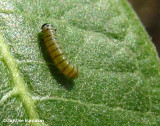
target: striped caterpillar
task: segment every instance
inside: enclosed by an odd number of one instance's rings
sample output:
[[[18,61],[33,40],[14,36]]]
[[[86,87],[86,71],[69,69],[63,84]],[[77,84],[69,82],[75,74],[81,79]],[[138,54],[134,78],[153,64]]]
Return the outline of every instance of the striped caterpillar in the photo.
[[[52,28],[52,25],[47,23],[42,25],[42,29],[45,45],[52,59],[52,60],[56,66],[60,71],[62,73],[66,76],[70,78],[74,78],[73,79],[78,77],[78,68],[68,62],[61,49],[57,41],[56,36],[56,30]]]

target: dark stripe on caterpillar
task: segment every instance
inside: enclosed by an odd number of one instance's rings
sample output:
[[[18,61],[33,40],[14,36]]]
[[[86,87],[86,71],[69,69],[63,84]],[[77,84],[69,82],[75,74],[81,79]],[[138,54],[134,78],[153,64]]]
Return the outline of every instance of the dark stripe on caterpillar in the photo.
[[[47,28],[44,32],[44,33],[50,29]]]
[[[56,29],[53,29],[51,25],[49,24],[45,24],[43,25],[42,26],[42,30],[44,38],[44,41],[47,49],[51,57],[51,58],[55,64],[56,66],[60,71],[62,73],[66,76],[72,78],[73,78],[73,79],[78,77],[78,69],[73,65],[69,63],[66,59],[66,58],[63,53],[57,41],[56,34]]]
[[[52,60],[53,60],[58,57],[64,54],[62,53],[61,53],[57,55],[52,58]]]
[[[49,39],[44,42],[46,43],[50,41],[54,39],[52,38]]]
[[[43,36],[46,38],[51,37],[51,35],[46,35],[48,36]]]
[[[55,65],[57,66],[63,63],[66,59],[64,59],[62,60]]]
[[[69,64],[65,65],[67,66],[61,71],[64,72],[69,66]]]
[[[50,41],[55,41],[57,39],[55,37],[54,39],[52,38],[49,39],[44,42],[46,43]],[[55,42],[55,43],[56,43],[57,42]]]
[[[74,68],[74,65],[72,69],[67,75],[68,76],[73,72]]]
[[[53,43],[47,46],[47,48],[49,48],[57,43]]]
[[[52,50],[51,49],[50,54],[59,49],[60,48],[56,48]]]
[[[78,75],[78,69],[77,72],[72,76],[75,77]]]

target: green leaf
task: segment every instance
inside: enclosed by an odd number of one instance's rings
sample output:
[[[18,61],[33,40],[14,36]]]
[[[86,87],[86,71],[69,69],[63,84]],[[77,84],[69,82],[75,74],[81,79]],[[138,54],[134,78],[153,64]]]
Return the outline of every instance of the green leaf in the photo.
[[[157,53],[150,39],[139,20],[129,5],[126,0],[58,0],[50,1],[40,0],[36,1],[30,0],[1,0],[0,3],[0,125],[11,125],[15,126],[20,125],[31,125],[35,126],[46,125],[50,126],[57,125],[73,126],[78,125],[84,126],[115,125],[160,125],[160,65]],[[68,80],[57,70],[51,60],[45,48],[41,32],[41,26],[45,23],[51,23],[57,30],[57,38],[68,60],[79,68],[79,77],[75,80]]]

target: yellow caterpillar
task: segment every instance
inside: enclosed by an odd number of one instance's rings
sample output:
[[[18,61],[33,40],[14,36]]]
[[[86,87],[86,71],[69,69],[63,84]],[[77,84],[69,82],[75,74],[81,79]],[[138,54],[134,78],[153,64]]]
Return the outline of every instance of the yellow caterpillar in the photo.
[[[61,72],[62,73],[66,76],[70,78],[74,78],[73,79],[78,77],[78,68],[71,64],[66,60],[66,58],[63,53],[57,41],[56,36],[56,30],[52,28],[52,25],[47,23],[42,25],[42,30],[45,44],[48,51],[52,59],[56,66]]]

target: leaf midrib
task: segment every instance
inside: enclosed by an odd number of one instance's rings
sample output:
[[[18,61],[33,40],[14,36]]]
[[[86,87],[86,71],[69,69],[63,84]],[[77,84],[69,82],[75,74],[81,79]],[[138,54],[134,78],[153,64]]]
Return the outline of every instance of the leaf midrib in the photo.
[[[16,93],[20,98],[22,102],[26,109],[26,111],[28,114],[30,120],[39,119],[38,113],[37,113],[34,101],[33,100],[31,97],[31,95],[28,91],[28,87],[27,89],[25,82],[22,77],[19,70],[18,71],[18,66],[14,58],[10,52],[9,48],[1,34],[0,35],[0,52],[3,58],[3,61],[7,67],[11,75],[11,79],[12,79],[15,85],[14,89],[11,90],[14,90],[14,94],[16,90]],[[33,121],[32,123],[31,121],[31,125],[36,126],[44,125],[46,124],[38,123]]]

